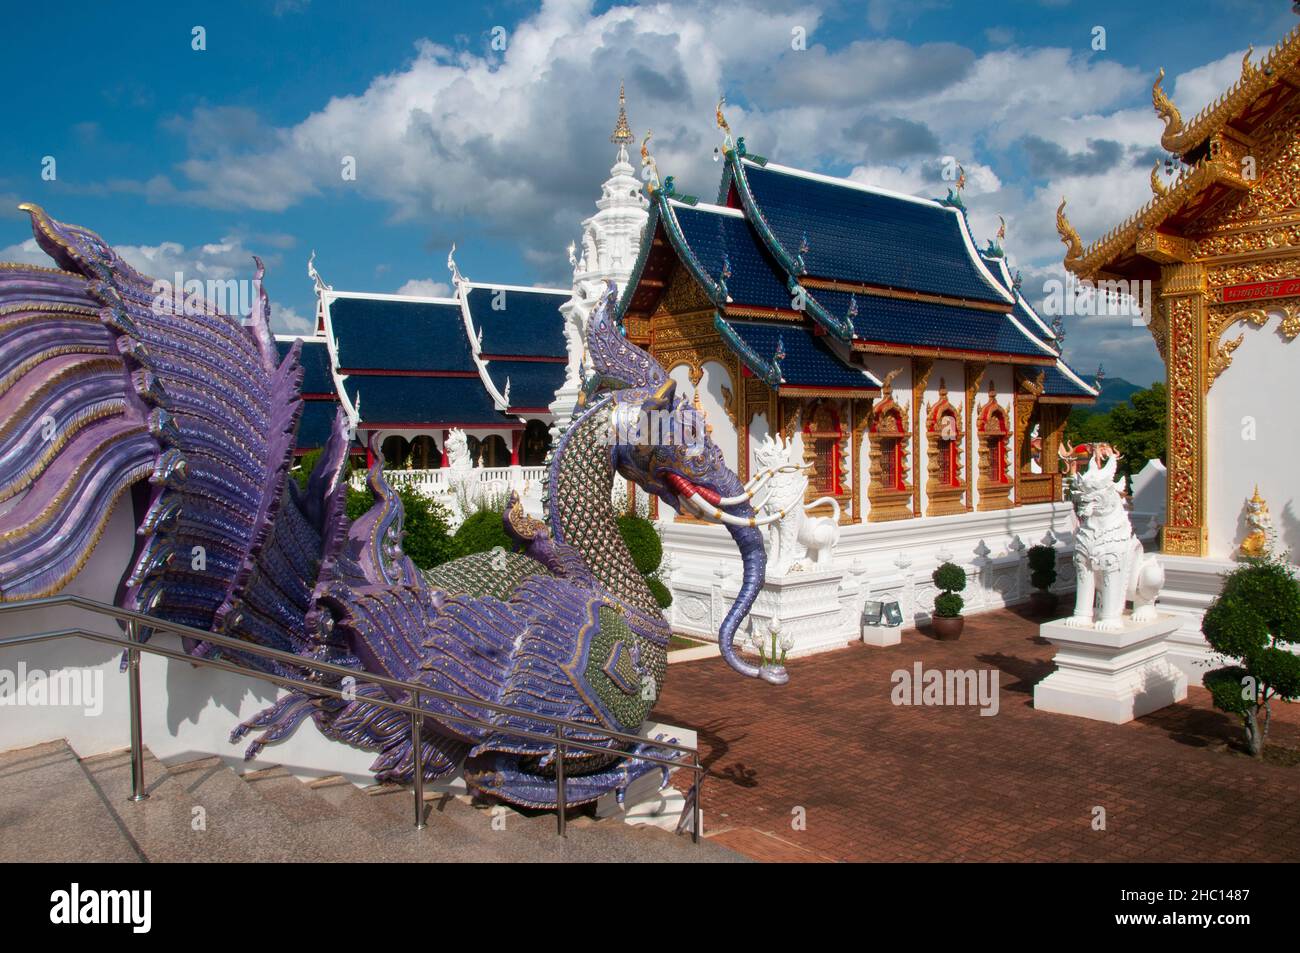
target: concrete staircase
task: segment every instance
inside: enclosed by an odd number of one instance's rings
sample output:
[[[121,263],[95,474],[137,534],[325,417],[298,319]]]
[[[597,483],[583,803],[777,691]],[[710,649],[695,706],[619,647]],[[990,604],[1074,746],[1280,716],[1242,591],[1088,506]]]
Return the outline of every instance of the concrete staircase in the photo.
[[[130,803],[130,758],[127,750],[81,759],[61,740],[0,754],[0,862],[39,861],[195,862],[376,861],[477,862],[604,861],[727,862],[745,858],[703,838],[697,847],[688,838],[646,826],[632,827],[616,817],[601,820],[570,814],[567,839],[556,836],[554,814],[525,815],[507,808],[471,804],[465,796],[426,793],[427,829],[415,831],[411,790],[396,785],[362,789],[339,777],[304,783],[278,767],[237,776],[218,757],[165,766],[146,751],[145,773],[150,797],[144,802]]]

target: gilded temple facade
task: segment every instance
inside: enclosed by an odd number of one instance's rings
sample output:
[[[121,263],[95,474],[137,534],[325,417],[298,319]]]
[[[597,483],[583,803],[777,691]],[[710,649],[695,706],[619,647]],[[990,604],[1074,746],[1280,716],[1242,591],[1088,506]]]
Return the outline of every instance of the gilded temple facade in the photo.
[[[1260,59],[1247,50],[1237,82],[1190,120],[1184,118],[1163,88],[1163,69],[1153,87],[1153,104],[1165,127],[1160,142],[1181,171],[1168,182],[1153,168],[1151,201],[1101,238],[1085,247],[1061,208],[1057,227],[1067,248],[1064,266],[1081,279],[1148,283],[1152,303],[1148,327],[1167,369],[1169,423],[1167,509],[1161,544],[1171,582],[1165,602],[1185,607],[1190,618],[1184,635],[1189,644],[1199,642],[1199,615],[1218,589],[1219,575],[1242,549],[1250,500],[1263,499],[1280,518],[1279,549],[1300,552],[1295,473],[1300,463],[1291,416],[1300,399],[1300,353],[1291,344],[1300,332],[1300,58],[1300,29],[1294,30]]]
[[[1097,391],[1064,363],[1056,336],[1021,295],[998,238],[977,250],[958,188],[942,200],[928,200],[778,165],[729,140],[716,204],[677,194],[671,178],[651,190],[651,212],[641,257],[619,309],[629,339],[647,348],[706,412],[715,441],[743,480],[755,470],[755,455],[767,435],[796,438],[811,469],[806,499],[834,498],[843,524],[861,524],[996,511],[1062,499],[1056,451],[1070,406],[1093,401]],[[814,513],[827,514],[835,508],[823,503]]]

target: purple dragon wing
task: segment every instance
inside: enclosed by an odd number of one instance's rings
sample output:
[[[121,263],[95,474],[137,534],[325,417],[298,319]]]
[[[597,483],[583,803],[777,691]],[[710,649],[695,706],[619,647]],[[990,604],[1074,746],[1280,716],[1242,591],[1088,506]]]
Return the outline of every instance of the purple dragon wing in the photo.
[[[334,471],[316,480],[306,500],[288,486],[294,435],[301,410],[299,344],[280,361],[267,323],[268,307],[257,261],[255,307],[247,320],[225,314],[133,270],[94,232],[52,220],[41,208],[27,204],[37,242],[58,267],[0,265],[0,599],[13,600],[55,593],[75,575],[102,534],[115,502],[135,484],[140,543],[124,583],[122,604],[158,617],[291,651],[311,651],[304,633],[319,569],[328,550],[341,551],[347,539],[337,472],[347,448],[339,420],[326,457]]]

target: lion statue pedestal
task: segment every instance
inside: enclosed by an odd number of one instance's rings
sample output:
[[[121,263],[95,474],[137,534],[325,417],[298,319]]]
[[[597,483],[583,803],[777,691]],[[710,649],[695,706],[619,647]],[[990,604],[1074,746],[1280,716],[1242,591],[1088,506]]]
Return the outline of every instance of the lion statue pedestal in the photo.
[[[1034,707],[1038,710],[1089,718],[1117,724],[1124,723],[1187,698],[1187,675],[1167,660],[1168,637],[1179,629],[1179,619],[1173,615],[1158,614],[1152,622],[1134,622],[1131,616],[1123,616],[1120,627],[1103,630],[1077,628],[1058,620],[1040,625],[1040,636],[1060,646],[1054,660],[1057,669],[1034,687]]]
[[[1119,455],[1107,446],[1097,446],[1085,472],[1070,474],[1069,489],[1079,526],[1075,538],[1074,561],[1078,583],[1074,612],[1070,617],[1040,625],[1040,636],[1061,647],[1055,658],[1056,670],[1035,686],[1034,703],[1037,709],[1122,724],[1187,698],[1187,675],[1167,660],[1167,640],[1181,625],[1176,617],[1156,612],[1156,601],[1165,576],[1155,556],[1144,552],[1132,529],[1123,501],[1123,480],[1114,478]],[[1124,608],[1129,600],[1134,604],[1131,613]]]

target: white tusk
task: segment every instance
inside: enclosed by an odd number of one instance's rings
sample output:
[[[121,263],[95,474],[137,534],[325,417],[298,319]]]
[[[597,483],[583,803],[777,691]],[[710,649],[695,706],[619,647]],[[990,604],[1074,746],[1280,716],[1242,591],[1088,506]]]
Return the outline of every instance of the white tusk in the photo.
[[[745,492],[736,496],[719,498],[718,505],[729,506],[750,501],[769,480],[778,472],[772,469],[764,472],[746,485]]]
[[[747,527],[757,527],[764,526],[777,521],[785,516],[784,510],[766,517],[758,518],[751,517],[745,518],[726,513],[709,503],[698,494],[692,494],[687,497],[678,497],[684,502],[688,502],[702,516],[726,524]]]

